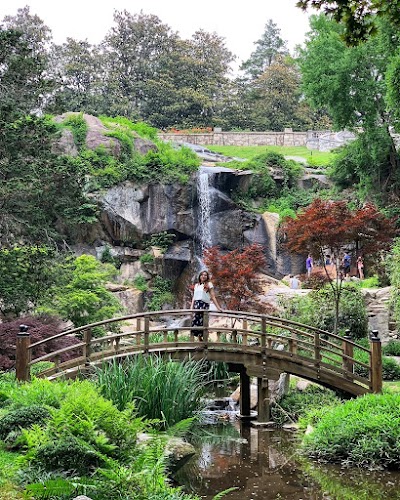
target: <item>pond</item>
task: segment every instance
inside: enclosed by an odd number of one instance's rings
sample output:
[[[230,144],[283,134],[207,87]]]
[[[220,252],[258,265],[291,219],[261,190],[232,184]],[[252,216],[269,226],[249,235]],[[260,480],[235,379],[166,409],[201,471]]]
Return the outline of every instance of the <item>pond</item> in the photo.
[[[197,450],[196,456],[177,474],[176,479],[180,484],[184,485],[185,491],[195,493],[205,500],[211,500],[217,493],[232,487],[237,487],[236,491],[231,492],[224,497],[228,500],[318,500],[322,499],[327,500],[375,500],[386,499],[400,500],[400,473],[349,469],[342,469],[337,466],[315,464],[299,456],[298,449],[300,435],[294,432],[251,427],[249,423],[238,421],[203,426],[196,431],[193,443]]]

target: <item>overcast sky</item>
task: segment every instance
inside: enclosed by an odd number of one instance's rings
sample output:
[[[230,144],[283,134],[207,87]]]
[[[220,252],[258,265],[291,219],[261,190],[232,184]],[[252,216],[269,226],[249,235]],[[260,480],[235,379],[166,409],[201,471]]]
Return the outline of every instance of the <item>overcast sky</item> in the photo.
[[[125,9],[133,14],[142,11],[147,14],[154,14],[180,34],[181,38],[190,38],[193,33],[200,28],[210,32],[214,31],[225,39],[228,49],[238,57],[238,64],[249,57],[254,48],[254,43],[262,35],[265,25],[270,18],[281,28],[282,38],[289,41],[289,49],[293,49],[295,45],[303,42],[305,33],[308,29],[308,16],[295,6],[296,0],[203,0],[197,1],[177,0],[11,0],[0,0],[0,21],[7,15],[14,15],[19,8],[29,4],[31,13],[39,15],[52,30],[55,43],[62,43],[68,36],[77,39],[87,39],[92,43],[100,42],[113,23],[113,9],[121,11]]]

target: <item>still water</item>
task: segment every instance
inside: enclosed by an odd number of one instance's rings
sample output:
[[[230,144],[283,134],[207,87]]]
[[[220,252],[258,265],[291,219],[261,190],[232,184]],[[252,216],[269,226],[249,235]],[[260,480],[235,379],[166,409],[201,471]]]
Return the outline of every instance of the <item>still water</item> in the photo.
[[[213,425],[205,425],[197,431],[193,441],[198,453],[178,474],[176,478],[179,483],[184,485],[185,491],[195,493],[205,500],[211,500],[218,493],[233,486],[238,488],[224,497],[228,500],[384,500],[400,500],[400,473],[346,469],[335,466],[318,465],[300,458],[298,451],[299,435],[289,431],[254,428],[247,423],[234,421]]]

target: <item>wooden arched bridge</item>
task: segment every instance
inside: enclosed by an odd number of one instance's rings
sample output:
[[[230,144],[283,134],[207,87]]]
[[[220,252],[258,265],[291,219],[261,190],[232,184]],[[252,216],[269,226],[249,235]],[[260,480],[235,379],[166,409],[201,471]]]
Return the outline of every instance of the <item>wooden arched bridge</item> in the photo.
[[[66,331],[35,343],[31,344],[28,331],[21,331],[17,337],[16,366],[17,378],[22,381],[29,380],[31,367],[39,362],[50,361],[55,364],[50,368],[42,371],[36,375],[53,379],[60,377],[72,378],[87,371],[92,367],[114,359],[120,359],[140,354],[154,354],[167,356],[175,360],[191,359],[196,360],[204,359],[228,363],[230,370],[240,373],[240,411],[243,416],[250,416],[250,379],[256,376],[258,383],[258,420],[262,422],[269,418],[269,399],[268,380],[277,380],[281,373],[289,373],[309,380],[351,396],[356,396],[371,392],[378,393],[382,388],[382,369],[381,344],[377,334],[371,336],[369,349],[356,344],[348,335],[342,337],[313,327],[277,317],[247,312],[229,311],[218,312],[204,311],[204,327],[190,328],[190,321],[194,310],[173,310],[171,311],[146,312],[103,321]],[[61,338],[75,336],[81,339],[79,343],[60,349],[39,357],[34,355],[38,347]],[[100,326],[106,334],[101,337],[94,337],[93,332]],[[195,330],[203,330],[203,340],[199,341],[194,335]],[[59,361],[65,353],[75,354],[69,361]]]

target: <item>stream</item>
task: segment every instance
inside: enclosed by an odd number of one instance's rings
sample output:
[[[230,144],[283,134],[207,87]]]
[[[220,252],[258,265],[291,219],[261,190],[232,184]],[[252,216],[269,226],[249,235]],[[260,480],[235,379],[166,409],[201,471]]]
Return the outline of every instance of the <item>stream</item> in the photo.
[[[242,422],[225,413],[229,421],[221,422],[223,412],[215,418],[217,423],[200,427],[196,430],[192,443],[196,447],[197,453],[186,466],[177,473],[176,480],[183,486],[185,491],[195,493],[205,500],[212,500],[215,495],[224,490],[234,487],[238,489],[224,496],[227,500],[366,500],[400,500],[400,472],[389,472],[352,469],[343,469],[338,466],[318,464],[302,458],[298,453],[300,433],[282,430],[273,430],[260,427],[254,428],[247,422]]]

